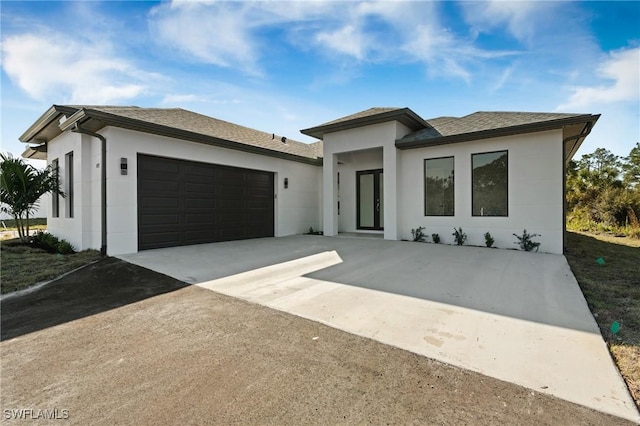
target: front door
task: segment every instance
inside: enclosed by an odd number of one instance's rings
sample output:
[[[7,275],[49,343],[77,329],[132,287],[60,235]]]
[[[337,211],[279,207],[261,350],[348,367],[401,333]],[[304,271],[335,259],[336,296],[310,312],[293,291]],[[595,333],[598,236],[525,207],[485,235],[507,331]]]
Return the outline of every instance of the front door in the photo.
[[[383,216],[384,199],[383,194],[383,169],[377,170],[357,171],[357,229],[370,230],[383,230],[384,223]]]

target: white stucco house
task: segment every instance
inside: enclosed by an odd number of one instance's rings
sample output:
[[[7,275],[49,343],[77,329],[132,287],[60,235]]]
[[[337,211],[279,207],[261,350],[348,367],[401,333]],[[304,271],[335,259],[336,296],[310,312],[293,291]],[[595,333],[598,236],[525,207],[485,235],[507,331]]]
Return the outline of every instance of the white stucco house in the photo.
[[[425,120],[408,108],[374,108],[300,131],[319,140],[310,145],[181,109],[164,109],[111,106],[53,106],[32,124],[19,140],[30,145],[22,156],[43,159],[58,167],[66,197],[48,199],[48,231],[71,242],[77,249],[98,248],[112,256],[146,249],[240,239],[301,234],[312,228],[332,237],[341,233],[373,233],[390,240],[411,239],[411,229],[424,225],[426,234],[438,233],[444,243],[453,243],[452,230],[460,226],[468,236],[467,244],[484,245],[484,233],[490,232],[499,248],[515,248],[513,233],[521,234],[524,229],[540,235],[541,252],[563,253],[565,225],[565,167],[598,120],[600,115],[510,112],[478,112],[462,117],[442,117]]]

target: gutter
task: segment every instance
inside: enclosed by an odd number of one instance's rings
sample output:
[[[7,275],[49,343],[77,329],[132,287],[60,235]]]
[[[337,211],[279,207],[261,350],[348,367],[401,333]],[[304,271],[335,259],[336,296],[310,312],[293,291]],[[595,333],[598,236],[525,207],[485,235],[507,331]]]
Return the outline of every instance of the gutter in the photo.
[[[106,173],[106,138],[101,135],[82,128],[80,124],[77,120],[73,120],[73,127],[70,129],[74,132],[88,135],[97,138],[101,141],[101,242],[100,253],[101,257],[105,257],[107,254],[107,208]],[[81,113],[78,118],[84,115],[84,111],[80,110]],[[72,120],[73,116],[67,121],[72,121]],[[66,125],[65,129],[69,127]]]

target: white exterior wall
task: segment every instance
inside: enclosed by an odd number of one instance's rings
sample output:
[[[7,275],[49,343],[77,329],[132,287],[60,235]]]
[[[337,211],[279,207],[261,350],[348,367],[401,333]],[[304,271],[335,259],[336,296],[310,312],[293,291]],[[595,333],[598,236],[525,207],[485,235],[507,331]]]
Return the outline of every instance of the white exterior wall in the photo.
[[[400,238],[411,239],[411,229],[423,226],[430,242],[432,233],[438,233],[443,243],[454,244],[453,228],[461,227],[468,237],[466,244],[484,246],[484,233],[489,231],[495,240],[494,247],[516,249],[514,233],[521,235],[524,228],[530,233],[542,234],[533,240],[541,242],[540,251],[561,254],[563,250],[563,169],[562,130],[555,130],[514,136],[400,151],[402,165],[399,176],[403,196],[399,209]],[[471,187],[471,154],[501,150],[508,150],[508,217],[473,217],[471,207],[472,200]],[[455,178],[455,216],[439,217],[424,215],[424,159],[454,156]]]
[[[137,252],[137,153],[274,172],[275,204],[275,236],[283,236],[307,232],[309,228],[320,229],[320,187],[322,167],[271,157],[111,127],[99,132],[107,138],[107,249],[109,255]],[[66,218],[64,199],[60,203],[60,218],[52,218],[49,212],[48,227],[50,232],[71,242],[76,249],[101,248],[100,189],[100,141],[94,137],[66,132],[49,143],[48,154],[49,163],[55,158],[59,159],[61,177],[65,177],[64,162],[66,152],[74,150],[75,174],[75,218]],[[128,175],[121,175],[120,167],[121,158],[127,158]],[[285,190],[283,181],[285,177],[289,180],[289,187]]]
[[[52,198],[49,194],[42,202],[47,204],[47,231],[70,242],[76,250],[81,250],[100,247],[100,206],[100,162],[99,158],[100,142],[88,136],[70,132],[66,132],[48,144],[47,162],[49,166],[56,158],[58,162],[61,187],[66,194],[69,183],[65,181],[68,172],[66,162],[66,154],[73,152],[74,162],[74,171],[73,175],[74,185],[73,207],[74,212],[73,217],[69,217],[68,204],[68,198],[59,198],[59,216],[53,218]],[[96,187],[98,192],[95,197]]]
[[[395,147],[395,140],[411,132],[407,127],[395,121],[335,132],[324,135],[323,212],[324,227],[325,235],[335,235],[339,232],[350,232],[356,230],[356,213],[355,172],[359,170],[367,170],[379,168],[384,169],[384,239],[397,239],[397,195],[399,191],[396,172],[399,160],[398,151]],[[339,219],[337,213],[337,174],[340,170],[340,196],[341,214]],[[381,148],[381,154],[378,160],[367,151],[376,148]],[[337,164],[340,158],[353,159],[351,163],[341,165]],[[358,156],[362,160],[362,164],[357,163]]]

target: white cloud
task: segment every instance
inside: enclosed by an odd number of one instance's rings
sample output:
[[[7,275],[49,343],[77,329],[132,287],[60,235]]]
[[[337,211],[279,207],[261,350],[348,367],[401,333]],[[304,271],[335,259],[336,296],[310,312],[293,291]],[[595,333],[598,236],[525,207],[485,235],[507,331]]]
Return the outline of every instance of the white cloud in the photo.
[[[506,29],[517,39],[523,42],[532,42],[539,31],[546,23],[553,19],[554,15],[559,15],[555,10],[562,6],[559,2],[533,1],[510,1],[492,0],[490,1],[478,1],[461,3],[466,22],[474,26],[476,31],[487,32],[497,27]]]
[[[637,105],[640,101],[640,48],[635,47],[610,52],[609,56],[596,68],[596,75],[608,83],[594,86],[581,86],[572,88],[573,92],[566,103],[559,106],[557,110],[583,110],[589,106],[631,101]]]
[[[267,55],[271,47],[265,43],[280,43],[282,33],[285,40],[298,49],[319,52],[343,64],[346,59],[358,62],[373,62],[412,61],[425,63],[431,75],[444,75],[469,81],[472,75],[469,64],[480,59],[490,59],[512,53],[483,50],[475,47],[473,38],[460,37],[440,24],[438,10],[441,6],[434,2],[392,2],[384,1],[362,2],[216,2],[175,1],[157,6],[149,15],[149,26],[161,43],[174,48],[192,60],[240,70],[248,75],[261,75],[260,59]],[[265,38],[262,34],[275,29],[278,35]]]
[[[150,14],[149,21],[150,28],[160,43],[170,46],[193,57],[199,61],[225,67],[240,68],[251,74],[258,74],[257,63],[257,41],[252,37],[251,29],[254,24],[248,12],[252,6],[237,2],[207,2],[175,1],[154,8]]]
[[[346,25],[346,26],[338,30],[331,32],[321,32],[317,34],[316,41],[334,51],[351,56],[359,60],[364,59],[366,53],[368,42],[367,37],[363,32],[358,30],[352,25]]]
[[[92,44],[86,45],[58,34],[40,35],[28,34],[5,37],[2,43],[2,66],[12,81],[34,99],[43,100],[54,98],[57,102],[62,101],[72,103],[111,103],[133,98],[144,92],[147,86],[143,81],[153,75],[136,70],[127,60],[109,55],[110,48],[106,43],[101,45]]]

